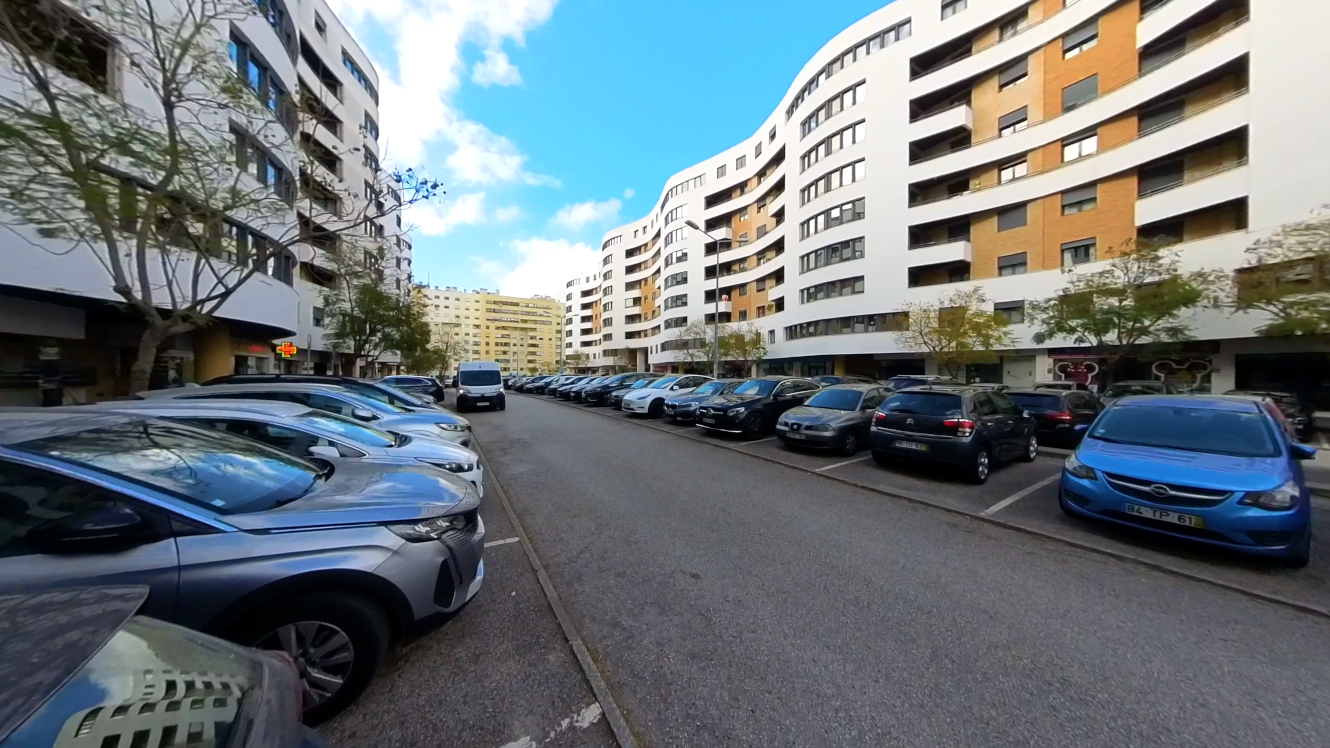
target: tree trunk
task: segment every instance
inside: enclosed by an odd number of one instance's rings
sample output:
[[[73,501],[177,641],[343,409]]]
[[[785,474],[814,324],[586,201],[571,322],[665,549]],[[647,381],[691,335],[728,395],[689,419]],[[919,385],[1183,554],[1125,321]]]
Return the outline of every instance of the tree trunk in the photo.
[[[150,377],[156,362],[157,356],[161,346],[168,337],[164,328],[156,326],[150,324],[141,336],[135,360],[130,369],[130,394],[135,395],[150,388]]]

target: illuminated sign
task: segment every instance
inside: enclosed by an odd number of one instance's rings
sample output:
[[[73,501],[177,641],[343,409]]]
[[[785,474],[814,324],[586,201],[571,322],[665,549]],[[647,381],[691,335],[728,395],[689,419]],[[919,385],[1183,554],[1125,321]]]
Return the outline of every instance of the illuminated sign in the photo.
[[[299,349],[289,341],[276,347],[276,352],[285,358],[290,358],[297,354]]]

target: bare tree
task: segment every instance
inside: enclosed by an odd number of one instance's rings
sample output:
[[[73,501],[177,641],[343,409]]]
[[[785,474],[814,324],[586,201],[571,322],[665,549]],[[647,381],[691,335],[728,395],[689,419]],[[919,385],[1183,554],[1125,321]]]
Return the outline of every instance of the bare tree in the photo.
[[[750,376],[754,373],[753,369],[765,358],[767,348],[762,329],[753,323],[741,323],[726,330],[721,340],[721,352],[723,360],[740,362],[743,366],[744,376]]]
[[[1268,238],[1258,242],[1248,249],[1248,264],[1235,273],[1234,293],[1230,304],[1238,312],[1263,312],[1271,319],[1258,330],[1265,336],[1321,335],[1330,333],[1330,209],[1323,209],[1310,219],[1283,227]]]
[[[900,347],[910,350],[931,353],[939,368],[953,378],[960,378],[965,365],[995,360],[997,350],[1012,347],[1015,338],[1008,328],[1006,319],[985,308],[987,299],[979,288],[966,291],[958,291],[934,304],[920,303],[906,305],[905,310],[908,315],[905,328],[896,333]]]
[[[259,12],[254,3],[237,0],[123,0],[119,2],[30,0],[0,5],[0,223],[38,252],[85,254],[102,268],[109,291],[146,323],[131,371],[131,393],[145,389],[159,349],[170,338],[204,326],[257,273],[290,281],[297,270],[295,247],[313,244],[338,250],[344,238],[384,241],[373,222],[404,206],[439,195],[439,185],[415,174],[378,172],[382,190],[400,197],[391,206],[321,180],[312,108],[294,98],[267,74],[249,72],[238,56],[228,57],[227,29]]]
[[[670,337],[670,349],[678,360],[685,363],[689,369],[705,369],[709,372],[716,352],[715,331],[702,317],[691,321],[686,325],[676,329]],[[721,324],[720,335],[723,341],[728,332],[728,325]],[[725,345],[722,341],[722,353]]]

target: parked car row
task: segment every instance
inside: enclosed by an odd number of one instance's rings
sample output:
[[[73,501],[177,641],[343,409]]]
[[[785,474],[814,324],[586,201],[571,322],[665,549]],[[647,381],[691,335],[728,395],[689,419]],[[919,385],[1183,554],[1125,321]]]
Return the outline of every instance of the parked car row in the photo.
[[[144,392],[137,399],[84,406],[0,409],[0,595],[30,595],[77,588],[130,585],[147,589],[139,613],[262,650],[278,650],[300,678],[304,720],[313,725],[345,708],[372,680],[392,640],[458,613],[482,587],[485,527],[477,512],[483,492],[483,469],[470,444],[470,426],[464,419],[385,384],[336,378],[234,377],[223,383]]]

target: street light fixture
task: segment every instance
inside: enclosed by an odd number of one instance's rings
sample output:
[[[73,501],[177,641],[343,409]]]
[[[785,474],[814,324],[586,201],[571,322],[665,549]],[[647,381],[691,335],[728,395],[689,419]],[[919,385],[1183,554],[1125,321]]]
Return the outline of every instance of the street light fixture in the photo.
[[[721,253],[720,240],[713,237],[706,231],[700,228],[692,219],[685,221],[685,225],[701,233],[709,239],[717,244],[715,267],[715,284],[713,318],[713,378],[720,379],[719,313],[719,307],[720,295],[719,291],[720,269],[720,257]]]

